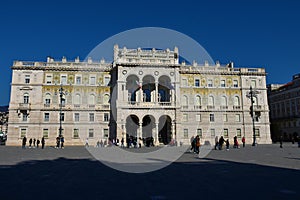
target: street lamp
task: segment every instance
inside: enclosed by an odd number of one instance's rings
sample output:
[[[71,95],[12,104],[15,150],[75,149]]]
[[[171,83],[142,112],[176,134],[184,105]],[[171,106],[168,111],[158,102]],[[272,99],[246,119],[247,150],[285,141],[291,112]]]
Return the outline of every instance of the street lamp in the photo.
[[[250,90],[246,96],[251,100],[250,113],[250,114],[252,118],[253,134],[253,142],[252,146],[256,146],[256,142],[255,127],[255,116],[253,104],[254,102],[253,98],[258,96],[256,95],[259,94],[259,91],[255,90],[252,89],[252,86],[250,86]]]
[[[58,88],[58,92],[60,99],[60,113],[59,117],[60,115],[59,120],[60,124],[59,129],[59,137],[62,137],[62,108],[63,104],[62,106],[63,100],[63,95],[67,95],[68,93],[69,92],[65,91],[65,88],[64,90],[61,83],[59,90]],[[57,92],[55,92],[55,95],[57,95]]]

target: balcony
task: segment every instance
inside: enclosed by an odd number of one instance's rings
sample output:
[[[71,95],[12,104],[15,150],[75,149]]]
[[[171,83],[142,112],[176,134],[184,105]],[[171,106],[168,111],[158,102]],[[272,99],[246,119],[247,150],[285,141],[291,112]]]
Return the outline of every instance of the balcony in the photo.
[[[215,106],[209,105],[208,104],[207,109],[212,110],[210,109],[215,109]]]
[[[195,110],[199,110],[202,109],[202,106],[198,105],[195,105],[194,108]]]
[[[30,103],[19,103],[19,110],[29,110],[30,108]]]
[[[233,110],[240,110],[241,108],[241,106],[233,106]]]
[[[227,110],[228,108],[228,106],[220,106],[220,109],[223,110]]]
[[[131,107],[137,107],[150,108],[157,107],[155,108],[167,107],[174,106],[174,103],[170,102],[140,102],[132,101],[128,101],[127,104],[128,105]]]
[[[262,108],[262,106],[260,105],[253,105],[254,110],[261,110]]]

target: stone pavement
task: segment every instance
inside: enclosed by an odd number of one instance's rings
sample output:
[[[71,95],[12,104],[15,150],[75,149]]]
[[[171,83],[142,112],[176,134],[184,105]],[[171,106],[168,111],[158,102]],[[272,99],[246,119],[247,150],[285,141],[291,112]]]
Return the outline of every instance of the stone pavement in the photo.
[[[63,149],[57,149],[50,147],[43,149],[21,149],[21,147],[12,147],[0,146],[0,182],[1,190],[0,199],[27,199],[31,198],[44,199],[150,199],[158,200],[165,199],[201,199],[205,198],[214,199],[231,199],[235,198],[252,199],[300,199],[300,149],[296,145],[284,144],[283,149],[279,148],[279,144],[268,145],[248,146],[239,149],[221,150],[213,150],[204,158],[198,158],[196,154],[187,152],[178,160],[165,168],[148,173],[134,174],[122,172],[109,168],[98,161],[83,147],[67,147]],[[132,151],[150,151],[146,148],[129,150]]]

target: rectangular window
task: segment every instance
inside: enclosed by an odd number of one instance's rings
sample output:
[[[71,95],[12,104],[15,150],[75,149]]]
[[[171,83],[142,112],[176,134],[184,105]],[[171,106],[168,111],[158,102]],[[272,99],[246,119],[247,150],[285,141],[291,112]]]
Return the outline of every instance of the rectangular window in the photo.
[[[215,129],[210,129],[211,137],[215,137]]]
[[[197,129],[197,134],[201,139],[202,137],[202,129]]]
[[[81,76],[76,76],[76,83],[77,85],[81,85]]]
[[[94,122],[94,113],[89,113],[89,120],[90,122]]]
[[[238,86],[238,81],[237,80],[233,80],[233,87],[237,88]]]
[[[67,83],[67,76],[66,75],[62,75],[61,78],[61,83],[62,85],[66,85]]]
[[[104,85],[107,86],[108,86],[110,81],[110,77],[104,77]]]
[[[255,129],[255,135],[256,137],[260,137],[260,130],[259,129]]]
[[[28,84],[30,83],[30,75],[25,75],[25,83]]]
[[[61,115],[61,121],[65,121],[65,113],[61,113],[60,117]]]
[[[103,129],[103,134],[104,138],[108,138],[109,134],[109,130],[107,129]]]
[[[73,138],[79,138],[79,129],[74,129],[73,132]]]
[[[90,85],[95,85],[96,83],[96,77],[92,76],[90,78]]]
[[[213,81],[214,80],[210,79],[208,81],[208,87],[213,87]]]
[[[89,138],[93,138],[94,136],[94,129],[89,129],[88,136],[89,134]]]
[[[214,114],[210,114],[210,122],[214,122],[215,121],[214,116]]]
[[[241,138],[241,129],[237,129],[236,131],[237,135],[237,137]]]
[[[49,130],[47,129],[43,129],[43,136],[44,138],[48,138],[49,136]]]
[[[227,122],[228,120],[227,114],[223,114],[223,122]]]
[[[184,129],[183,133],[184,131],[184,138],[187,139],[188,137],[188,129]]]
[[[50,105],[51,101],[51,99],[45,99],[45,103],[46,105]]]
[[[182,79],[182,86],[185,86],[186,88],[187,84],[187,79]]]
[[[195,87],[200,87],[200,80],[199,79],[195,79]]]
[[[27,129],[22,128],[20,131],[20,137],[23,138],[26,136]]]
[[[52,84],[52,75],[46,75],[46,84]]]
[[[80,117],[79,113],[75,113],[74,116],[74,120],[75,122],[79,122],[80,118]]]
[[[241,121],[240,116],[240,114],[236,114],[235,116],[235,120],[236,122],[240,122]]]
[[[228,129],[224,129],[223,131],[224,137],[228,138]]]
[[[221,87],[226,87],[225,80],[221,80]]]
[[[199,122],[201,121],[201,114],[196,114],[196,121]]]
[[[188,121],[188,114],[183,114],[183,120],[181,121],[186,122]]]
[[[109,121],[109,113],[104,113],[104,121],[107,122]]]
[[[44,121],[47,122],[48,122],[50,118],[50,114],[48,113],[44,113]]]
[[[25,122],[28,120],[28,113],[24,112],[23,114],[22,121]]]
[[[256,80],[251,80],[251,84],[252,88],[256,88]]]

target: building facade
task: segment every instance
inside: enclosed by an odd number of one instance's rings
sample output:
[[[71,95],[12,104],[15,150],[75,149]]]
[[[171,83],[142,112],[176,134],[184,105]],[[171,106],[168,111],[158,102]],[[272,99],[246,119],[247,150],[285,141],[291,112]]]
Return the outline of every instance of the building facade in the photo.
[[[279,140],[280,136],[282,136],[284,140],[290,140],[294,139],[298,136],[300,136],[300,74],[293,75],[293,80],[286,84],[272,84],[268,85],[268,100],[270,107],[270,112],[271,132],[272,140],[275,142]]]
[[[251,143],[253,138],[252,121],[250,110],[251,101],[247,97],[250,86],[260,93],[254,100],[254,111],[259,113],[255,119],[255,135],[258,143],[270,143],[269,109],[267,99],[266,74],[264,68],[234,68],[232,63],[222,66],[218,62],[213,67],[206,63],[200,66],[195,62],[187,64],[183,59],[182,63],[178,48],[162,50],[154,49],[134,49],[120,48],[114,45],[114,62],[108,63],[103,60],[97,63],[89,59],[82,63],[78,58],[71,62],[64,58],[60,61],[56,61],[49,57],[46,62],[31,62],[15,61],[12,67],[13,72],[11,88],[11,98],[9,109],[8,144],[14,145],[19,144],[24,136],[28,138],[40,138],[44,136],[50,142],[54,142],[59,133],[60,121],[62,128],[62,134],[65,138],[66,145],[80,145],[87,137],[92,145],[100,140],[128,138],[152,138],[155,144],[167,144],[174,140],[179,144],[190,144],[191,137],[199,135],[202,143],[214,143],[216,136],[224,136],[232,141],[234,136],[240,138],[244,136],[247,143]]]

